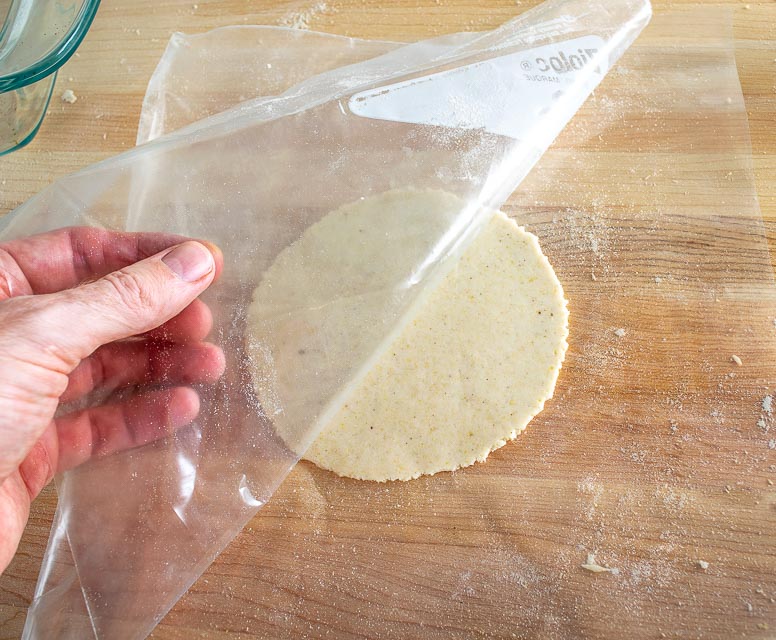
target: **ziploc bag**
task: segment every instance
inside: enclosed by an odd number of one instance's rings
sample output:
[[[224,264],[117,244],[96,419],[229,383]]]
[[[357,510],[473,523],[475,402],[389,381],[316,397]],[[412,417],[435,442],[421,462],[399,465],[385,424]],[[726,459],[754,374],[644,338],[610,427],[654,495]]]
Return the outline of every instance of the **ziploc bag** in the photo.
[[[57,182],[3,220],[0,241],[77,223],[116,229],[174,232],[207,239],[220,245],[226,258],[223,278],[202,297],[213,310],[216,341],[227,355],[227,373],[215,387],[199,389],[202,411],[193,424],[149,446],[94,460],[57,478],[60,502],[24,637],[143,638],[271,495],[329,415],[410,313],[414,303],[524,177],[581,104],[649,20],[648,1],[599,2],[551,1],[491,32],[473,36],[450,36],[408,45],[372,59],[314,76],[274,98],[253,100]],[[287,380],[305,380],[275,400],[287,429],[282,440],[253,394],[245,342],[245,312],[260,276],[282,249],[299,238],[306,228],[340,205],[396,188],[445,190],[462,201],[435,226],[414,227],[399,215],[383,249],[397,256],[394,270],[345,299],[316,302],[315,308],[277,309],[291,324],[308,313],[329,314],[349,304],[347,327],[354,348],[337,352],[317,371],[277,371]],[[327,336],[315,334],[316,348],[328,354]]]
[[[359,39],[296,29],[259,25],[242,25],[222,27],[197,35],[173,34],[148,84],[142,108],[136,141],[138,145],[223,111],[249,99],[274,97],[317,74],[377,57],[401,47],[402,43]],[[479,35],[475,33],[464,33],[454,36],[463,42]],[[448,36],[443,41],[452,41],[453,36]],[[449,48],[449,43],[440,45]]]
[[[181,625],[206,634],[211,623],[265,638],[385,637],[418,638],[522,637],[561,638],[628,637],[766,637],[773,626],[776,567],[771,527],[774,492],[774,414],[762,409],[774,381],[776,296],[767,241],[753,182],[746,112],[737,75],[729,9],[704,7],[659,13],[501,209],[537,234],[564,286],[572,313],[571,342],[555,397],[516,442],[491,454],[486,464],[405,483],[371,484],[338,477],[310,464],[299,464],[270,502],[163,621],[159,636],[177,636]],[[166,110],[165,122],[176,128],[187,124],[182,106],[209,113],[231,106],[228,90],[219,97],[175,92],[175,101],[164,99],[165,87],[179,87],[193,55],[210,62],[197,68],[200,78],[218,74],[222,32],[175,38],[149,89],[145,109]],[[246,64],[257,64],[258,87],[279,87],[274,68],[262,71],[263,42],[298,44],[297,59],[304,59],[304,34],[281,31],[271,39],[243,27],[256,48],[245,52]],[[589,555],[613,572],[591,573],[581,567]],[[360,45],[340,37],[343,51]]]

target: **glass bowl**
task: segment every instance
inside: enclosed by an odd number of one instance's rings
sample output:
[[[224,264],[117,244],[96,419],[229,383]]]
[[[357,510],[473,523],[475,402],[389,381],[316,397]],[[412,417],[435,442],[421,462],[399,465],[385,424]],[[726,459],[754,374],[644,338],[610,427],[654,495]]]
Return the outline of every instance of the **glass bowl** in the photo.
[[[99,0],[0,0],[0,16],[3,20],[0,30],[0,155],[10,152],[30,142],[37,132],[44,116],[53,90],[57,71],[73,54],[87,33],[99,5]]]

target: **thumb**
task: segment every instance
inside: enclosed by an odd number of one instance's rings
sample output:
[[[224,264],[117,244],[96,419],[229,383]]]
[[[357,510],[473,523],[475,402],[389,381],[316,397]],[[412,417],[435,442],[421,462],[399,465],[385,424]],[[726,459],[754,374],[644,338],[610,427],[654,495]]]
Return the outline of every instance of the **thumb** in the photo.
[[[34,329],[56,346],[60,356],[74,364],[85,358],[101,345],[149,331],[177,315],[211,284],[216,274],[216,263],[213,252],[202,244],[194,241],[188,241],[111,273],[96,281],[54,294],[47,295],[46,310],[38,320],[44,325]]]

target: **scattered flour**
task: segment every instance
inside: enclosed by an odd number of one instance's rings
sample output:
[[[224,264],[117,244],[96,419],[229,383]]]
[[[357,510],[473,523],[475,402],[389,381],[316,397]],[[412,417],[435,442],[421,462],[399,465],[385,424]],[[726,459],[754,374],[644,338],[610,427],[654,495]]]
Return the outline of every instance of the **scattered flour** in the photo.
[[[460,574],[458,583],[451,597],[455,600],[459,600],[463,597],[471,597],[477,594],[472,585],[472,571],[465,571]]]
[[[770,423],[773,417],[773,396],[769,394],[763,398],[761,405],[762,413],[756,424],[766,434],[770,429]]]
[[[291,11],[284,15],[279,22],[280,26],[288,27],[293,29],[308,30],[312,21],[319,15],[327,11],[328,7],[326,3],[318,1],[308,8],[297,11]]]
[[[603,495],[604,489],[603,485],[595,481],[592,477],[588,477],[579,482],[577,486],[579,492],[588,497],[584,499],[585,507],[585,515],[588,520],[592,520],[595,514],[596,510]]]
[[[619,328],[614,331],[614,333],[616,336],[621,338],[625,336],[627,331],[623,328]]]

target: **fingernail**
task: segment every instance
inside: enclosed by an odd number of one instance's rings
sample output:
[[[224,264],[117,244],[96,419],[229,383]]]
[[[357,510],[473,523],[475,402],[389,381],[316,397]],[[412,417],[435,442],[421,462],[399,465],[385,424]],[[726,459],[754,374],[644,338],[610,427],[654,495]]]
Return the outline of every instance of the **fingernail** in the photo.
[[[214,261],[212,255],[202,244],[192,241],[188,241],[174,248],[162,257],[162,261],[179,277],[186,282],[194,282],[200,279],[212,271],[214,267]]]

